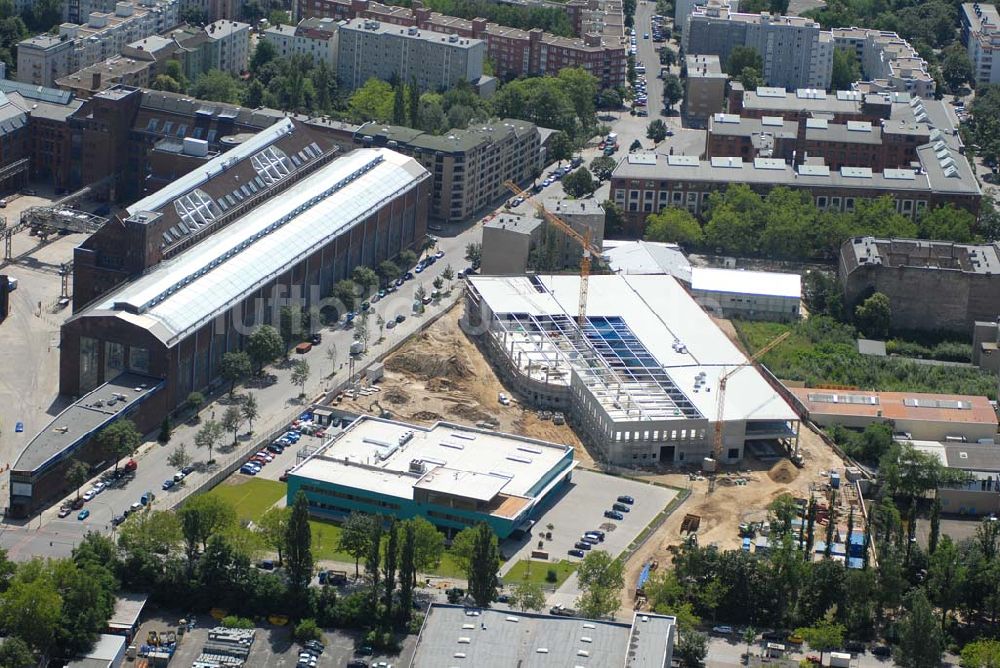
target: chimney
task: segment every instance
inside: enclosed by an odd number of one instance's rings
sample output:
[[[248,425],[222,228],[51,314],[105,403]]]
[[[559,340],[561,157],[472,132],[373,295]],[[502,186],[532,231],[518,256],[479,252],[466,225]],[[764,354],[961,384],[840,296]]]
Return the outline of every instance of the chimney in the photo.
[[[94,92],[100,89],[102,78],[101,72],[92,72],[92,79],[91,88]]]

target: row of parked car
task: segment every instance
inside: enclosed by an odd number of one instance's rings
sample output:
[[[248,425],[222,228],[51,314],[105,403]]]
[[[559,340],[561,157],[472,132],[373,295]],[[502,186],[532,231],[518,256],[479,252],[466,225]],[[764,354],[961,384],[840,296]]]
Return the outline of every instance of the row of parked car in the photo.
[[[568,551],[569,556],[581,558],[595,545],[604,541],[605,535],[604,531],[593,530],[584,533],[581,540],[575,543],[573,548]],[[625,513],[630,512],[632,506],[635,502],[634,497],[623,495],[617,498],[611,509],[604,512],[604,517],[610,519],[621,521],[625,519]]]
[[[575,543],[573,548],[567,551],[569,555],[578,558],[583,558],[587,551],[591,550],[593,546],[604,541],[605,535],[603,531],[595,530],[585,532],[580,540]],[[636,502],[633,497],[626,495],[620,495],[616,500],[611,509],[604,512],[604,517],[610,519],[620,521],[624,520],[626,513],[630,512],[632,506]]]

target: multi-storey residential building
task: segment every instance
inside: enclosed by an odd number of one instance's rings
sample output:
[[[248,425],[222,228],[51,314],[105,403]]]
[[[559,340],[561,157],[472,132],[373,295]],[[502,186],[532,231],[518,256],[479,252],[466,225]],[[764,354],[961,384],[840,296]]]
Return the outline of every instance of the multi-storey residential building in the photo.
[[[296,26],[281,25],[268,27],[261,33],[260,38],[272,44],[280,57],[303,56],[311,58],[314,63],[324,62],[332,68],[336,68],[338,44],[338,23],[332,19],[324,18],[315,18],[301,20]]]
[[[206,26],[205,31],[209,45],[208,49],[209,69],[217,69],[235,75],[248,71],[249,65],[250,25],[230,20],[220,20]]]
[[[197,10],[202,12],[207,22],[212,22],[224,19],[239,19],[243,18],[243,3],[239,0],[181,0],[181,6],[182,10]]]
[[[480,92],[492,93],[492,77],[483,77],[483,62],[486,52],[486,45],[482,40],[466,38],[456,34],[448,35],[415,27],[402,27],[370,19],[354,19],[340,26],[338,42],[337,73],[339,84],[348,90],[357,89],[373,78],[385,81],[397,80],[405,82],[415,81],[420,90],[436,91],[449,89],[462,80],[487,89]]]
[[[733,12],[726,5],[711,4],[703,7],[696,7],[688,18],[682,38],[685,54],[717,55],[724,64],[737,46],[754,48],[764,60],[762,76],[767,85],[788,88],[828,88],[830,83],[834,43],[829,33],[821,31],[819,24],[812,20],[800,17],[778,16],[767,14],[744,14]]]
[[[963,4],[961,17],[962,25],[961,41],[966,48],[972,63],[975,81],[978,85],[1000,83],[1000,14],[995,5],[976,2]]]
[[[770,87],[759,87],[752,91],[746,91],[735,81],[730,87],[728,103],[729,113],[750,118],[762,118],[766,116],[779,116],[787,120],[798,120],[804,118],[824,118],[833,123],[843,123],[849,120],[867,121],[877,123],[890,116],[893,100],[910,100],[907,94],[894,95],[873,93],[865,94],[858,91],[837,91],[830,93],[816,89],[798,89],[791,93],[782,88]]]
[[[152,74],[151,62],[143,60],[137,60],[121,56],[115,56],[106,60],[84,68],[66,76],[58,78],[55,83],[58,88],[70,91],[78,98],[85,99],[96,93],[119,84],[145,88],[149,86]]]
[[[463,130],[452,130],[442,137],[406,128],[376,124],[364,124],[356,133],[357,141],[364,146],[385,146],[415,158],[434,176],[430,215],[446,221],[464,220],[509,194],[504,184],[509,179],[519,184],[528,181],[545,162],[539,129],[530,122],[511,119],[498,119]]]
[[[71,23],[82,24],[87,22],[91,13],[115,13],[118,0],[67,0],[64,4],[64,21]],[[163,26],[164,30],[177,24],[180,20],[182,0],[128,0],[132,3],[147,9],[158,9],[162,15]]]
[[[934,98],[936,85],[927,65],[914,48],[896,33],[863,28],[834,28],[832,35],[837,48],[853,50],[858,58],[864,79],[855,86],[859,89],[869,92],[906,92],[927,99]]]
[[[606,33],[588,33],[579,38],[558,37],[537,29],[526,31],[498,25],[481,18],[466,20],[432,12],[416,0],[412,9],[385,5],[369,0],[298,0],[297,9],[299,17],[326,17],[342,20],[365,18],[389,24],[483,40],[486,44],[487,56],[493,64],[495,75],[504,80],[524,75],[556,75],[561,68],[576,67],[584,69],[599,79],[601,87],[620,87],[626,84],[627,57],[624,36],[612,37]]]
[[[66,23],[60,26],[58,35],[42,35],[26,39],[18,44],[18,81],[51,87],[58,78],[120,54],[128,44],[169,29],[177,24],[177,4],[158,3],[153,0],[140,0],[151,5],[117,2],[113,14],[92,12],[85,25]]]
[[[687,75],[684,80],[685,90],[681,111],[686,126],[703,127],[711,115],[721,112],[725,108],[727,76],[722,70],[719,57],[714,55],[688,55],[685,61]]]

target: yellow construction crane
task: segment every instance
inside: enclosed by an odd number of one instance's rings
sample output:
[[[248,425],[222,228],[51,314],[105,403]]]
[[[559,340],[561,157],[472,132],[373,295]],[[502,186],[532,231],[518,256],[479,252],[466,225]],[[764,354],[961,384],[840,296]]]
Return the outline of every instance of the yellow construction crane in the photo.
[[[713,442],[713,457],[717,463],[721,460],[723,447],[722,438],[726,387],[729,378],[748,366],[756,366],[761,358],[780,344],[791,335],[791,331],[787,331],[772,340],[749,357],[747,361],[720,375],[717,397],[717,408]]]
[[[600,257],[602,251],[591,242],[589,226],[582,235],[570,225],[554,214],[548,211],[529,193],[521,188],[511,180],[507,180],[504,185],[516,195],[532,203],[545,219],[581,246],[583,251],[580,266],[580,287],[577,320],[582,329],[586,324],[586,317],[589,277],[593,257]]]

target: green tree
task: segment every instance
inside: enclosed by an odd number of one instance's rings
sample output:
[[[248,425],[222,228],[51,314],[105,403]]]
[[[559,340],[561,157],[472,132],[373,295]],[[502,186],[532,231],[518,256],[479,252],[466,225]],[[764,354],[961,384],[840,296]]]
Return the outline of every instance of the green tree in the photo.
[[[590,169],[593,174],[598,180],[602,181],[610,179],[613,171],[617,165],[617,161],[613,158],[609,156],[599,156],[591,160]]]
[[[763,60],[759,52],[754,47],[737,46],[732,50],[728,59],[725,64],[726,72],[733,76],[739,76],[745,68],[753,68],[759,72],[763,70]]]
[[[235,392],[235,387],[237,382],[250,375],[252,371],[252,366],[250,357],[244,350],[225,353],[222,358],[220,370],[220,374],[225,381],[230,382],[229,394],[231,399]]]
[[[263,514],[257,524],[257,528],[265,545],[277,553],[279,566],[282,564],[288,526],[292,510],[287,507],[272,507]]]
[[[172,427],[169,415],[167,415],[162,419],[160,430],[157,437],[157,441],[162,444],[166,444],[170,441],[172,433]]]
[[[189,465],[192,459],[186,448],[185,443],[180,443],[175,448],[173,452],[168,456],[168,464],[175,469],[182,469]]]
[[[98,434],[97,439],[100,448],[115,460],[115,472],[117,473],[120,459],[133,454],[138,448],[142,441],[142,436],[132,421],[123,417],[106,427]]]
[[[557,132],[550,137],[548,144],[548,159],[559,162],[572,158],[573,146],[570,137],[564,132]]]
[[[225,409],[221,421],[221,426],[224,430],[233,434],[233,446],[237,445],[238,441],[238,432],[243,420],[242,413],[239,406],[232,404]]]
[[[43,652],[49,649],[55,640],[55,635],[62,612],[62,599],[54,581],[48,571],[40,561],[36,561],[27,566],[22,566],[0,602],[0,624],[7,635],[19,638],[29,645],[35,652]]]
[[[655,119],[648,124],[646,132],[646,137],[658,143],[667,138],[667,127],[665,123],[662,119]]]
[[[919,237],[926,239],[942,240],[966,243],[973,241],[975,236],[973,231],[976,226],[976,218],[966,210],[957,208],[952,204],[926,209],[919,215],[917,223]]]
[[[393,95],[393,102],[392,121],[394,124],[402,126],[406,124],[407,116],[406,109],[405,86],[399,82],[394,88]]]
[[[797,511],[798,507],[794,497],[789,493],[783,493],[776,497],[768,506],[768,515],[772,531],[779,535],[788,534],[792,529],[792,522],[797,516]]]
[[[417,572],[429,572],[439,565],[444,551],[444,537],[431,522],[420,516],[406,520],[406,525],[413,529],[414,552],[414,565]]]
[[[658,213],[650,214],[647,218],[647,223],[644,238],[649,241],[660,242],[671,242],[686,245],[697,245],[701,243],[703,236],[701,227],[693,215],[686,209],[671,206],[665,208]]]
[[[965,48],[960,43],[954,43],[944,50],[941,69],[942,75],[951,92],[956,93],[960,91],[964,85],[974,81],[974,74],[971,60]]]
[[[384,260],[379,264],[378,271],[378,275],[382,278],[383,283],[387,285],[398,279],[401,274],[401,270],[395,263],[390,260]]]
[[[510,595],[510,605],[522,611],[539,611],[544,608],[546,600],[544,592],[540,584],[526,581],[514,585]]]
[[[279,311],[279,332],[284,344],[283,351],[286,355],[288,348],[296,342],[301,340],[312,332],[312,320],[311,311],[299,304],[282,306]]]
[[[693,630],[681,633],[677,645],[676,654],[681,664],[685,668],[701,668],[708,653],[708,639],[706,635],[696,631]]]
[[[285,342],[277,330],[269,325],[263,325],[256,328],[251,334],[247,342],[246,351],[252,361],[257,367],[259,373],[265,364],[270,363],[285,352]]]
[[[177,512],[189,556],[192,560],[197,553],[199,546],[203,549],[207,549],[207,544],[210,537],[216,534],[220,534],[236,525],[236,513],[234,508],[219,496],[203,494],[188,498]]]
[[[356,574],[356,580],[359,576],[359,561],[371,552],[371,544],[373,532],[374,516],[358,512],[352,512],[344,521],[341,527],[341,532],[338,543],[338,550],[345,552],[355,558]]]
[[[393,618],[393,606],[399,554],[399,523],[394,517],[390,517],[385,549],[383,559],[383,576],[384,592],[383,596],[384,620],[386,624]]]
[[[753,91],[765,83],[763,78],[762,71],[752,67],[745,67],[740,72],[736,78],[745,90]]]
[[[310,368],[308,364],[305,360],[299,360],[294,363],[291,376],[291,382],[300,387],[300,397],[305,396],[305,387],[310,375]]]
[[[248,392],[247,394],[243,395],[240,407],[243,418],[248,421],[248,430],[252,435],[253,431],[252,426],[253,425],[253,421],[259,417],[259,412],[258,403],[254,395]]]
[[[602,109],[609,110],[617,110],[622,107],[623,101],[621,94],[617,90],[610,88],[601,90],[598,97],[597,106]]]
[[[465,259],[469,261],[474,267],[478,267],[481,261],[482,255],[482,244],[479,242],[471,242],[466,245]]]
[[[252,73],[257,73],[264,65],[277,59],[278,55],[277,50],[273,43],[268,39],[261,38],[257,40],[256,46],[250,60],[249,66]]]
[[[582,616],[592,618],[603,618],[618,609],[620,591],[624,585],[623,563],[613,558],[608,552],[601,550],[592,550],[579,564],[577,575],[582,594],[577,602]]]
[[[912,668],[937,668],[941,661],[944,644],[942,632],[934,617],[934,612],[922,588],[914,588],[907,596],[905,602],[905,611],[897,626],[899,641],[894,650],[894,658],[898,664]]]
[[[948,614],[959,605],[968,574],[967,570],[962,561],[958,548],[949,536],[943,536],[940,541],[930,559],[927,581],[927,594],[941,611],[941,623],[942,633],[945,629]]]
[[[289,516],[285,536],[285,544],[287,571],[291,590],[301,595],[305,592],[312,577],[313,562],[311,529],[309,523],[309,511],[308,502],[304,492],[300,490],[296,495]]]
[[[935,493],[930,519],[930,525],[928,543],[928,554],[933,555],[936,551],[940,537],[940,516],[942,507],[939,494]]]
[[[673,74],[667,74],[663,80],[663,104],[665,109],[669,112],[683,97],[683,86],[679,78]]]
[[[880,292],[876,292],[855,308],[855,322],[859,329],[868,337],[883,339],[888,336],[891,318],[891,308],[888,296]]]
[[[354,309],[357,296],[356,286],[353,281],[345,279],[337,282],[333,287],[332,292],[332,297],[337,301],[343,305],[343,308],[349,311]]]
[[[805,639],[811,649],[819,651],[821,664],[825,652],[839,649],[843,645],[845,634],[845,629],[843,625],[835,622],[834,617],[835,612],[832,608],[821,620],[811,627],[803,627],[796,629],[796,633]]]
[[[605,200],[602,205],[605,212],[605,237],[609,238],[623,234],[625,224],[625,215],[623,210],[612,200]]]
[[[69,485],[77,490],[77,498],[80,499],[80,489],[89,479],[90,475],[88,466],[79,460],[73,460],[66,469],[65,478]]]
[[[416,128],[420,127],[419,118],[420,93],[415,76],[411,80],[407,89],[409,104],[408,102],[409,123],[412,128]]]
[[[348,115],[354,122],[361,123],[373,121],[387,122],[392,116],[394,100],[393,87],[387,82],[372,78],[350,96],[348,103]]]
[[[467,570],[468,587],[469,593],[479,607],[489,607],[496,597],[496,591],[499,580],[498,573],[500,562],[500,557],[497,537],[487,523],[481,522],[475,526],[475,541],[473,547],[472,557]]]
[[[628,150],[631,153],[642,149],[642,142],[638,139],[634,139],[630,145]]]
[[[598,185],[594,180],[590,171],[585,167],[581,167],[564,177],[562,183],[564,191],[570,196],[579,198],[592,194],[596,189]]]
[[[29,646],[20,637],[8,637],[0,646],[0,665],[10,668],[33,668],[38,665],[38,661],[34,656]]]
[[[168,75],[164,74],[156,75],[150,84],[150,89],[174,93],[182,93],[183,89],[179,82]]]
[[[399,602],[398,615],[402,624],[408,623],[412,613],[414,599],[413,595],[417,572],[416,561],[416,532],[412,521],[404,521],[402,535],[403,533],[399,562],[400,567],[399,578]]]
[[[240,103],[241,89],[238,80],[226,72],[219,70],[212,70],[197,77],[190,93],[198,99],[234,104]]]
[[[861,78],[860,68],[855,51],[847,48],[835,48],[833,56],[833,61],[831,83],[832,90],[850,90],[853,83]]]
[[[441,277],[448,282],[450,288],[455,276],[455,272],[450,264],[448,264],[441,273]]]
[[[209,457],[206,463],[210,464],[214,462],[212,455],[214,448],[218,443],[223,433],[223,427],[217,422],[213,420],[209,420],[203,424],[195,436],[194,441],[196,447],[208,449]]]
[[[399,267],[408,269],[415,265],[417,259],[417,255],[413,250],[406,248],[401,251],[398,255]]]
[[[201,392],[193,391],[187,396],[185,403],[187,408],[196,414],[205,403],[205,397]]]
[[[368,294],[370,289],[378,285],[378,276],[371,268],[364,266],[357,266],[352,272],[352,280],[361,288],[362,294]]]
[[[449,551],[453,560],[461,571],[467,572],[470,568],[474,553],[476,537],[476,529],[473,527],[466,527],[453,537]]]
[[[964,646],[961,651],[961,668],[1000,668],[1000,641],[991,639],[979,639]],[[5,642],[3,647],[7,647]]]

